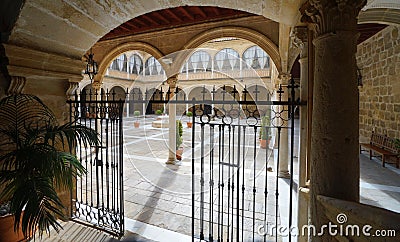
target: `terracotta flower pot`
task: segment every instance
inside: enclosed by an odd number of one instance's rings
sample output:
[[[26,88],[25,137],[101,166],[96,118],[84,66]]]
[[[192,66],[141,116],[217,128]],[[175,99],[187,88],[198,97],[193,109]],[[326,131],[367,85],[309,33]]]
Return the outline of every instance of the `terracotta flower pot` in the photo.
[[[182,160],[183,148],[178,148],[180,149],[176,150],[176,159],[178,160]]]
[[[260,147],[263,149],[265,149],[269,146],[270,140],[268,140],[260,139]]]
[[[0,219],[0,242],[11,242],[26,241],[24,236],[23,235],[22,230],[20,227],[15,233],[14,228],[14,216],[10,214],[9,215],[1,216]],[[22,220],[22,216],[21,214],[21,218]]]
[[[192,128],[192,122],[187,122],[187,126],[188,128]]]
[[[134,122],[134,126],[135,128],[139,128],[140,124],[139,122]]]

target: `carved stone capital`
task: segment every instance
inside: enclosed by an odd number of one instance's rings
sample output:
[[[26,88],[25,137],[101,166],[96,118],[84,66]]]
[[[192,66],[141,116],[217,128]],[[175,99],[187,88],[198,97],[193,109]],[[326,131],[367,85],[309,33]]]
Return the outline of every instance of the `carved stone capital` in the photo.
[[[317,36],[323,35],[327,33],[332,33],[338,31],[355,31],[357,24],[357,17],[362,7],[366,4],[367,0],[308,0],[301,8],[300,10],[302,14],[302,22],[311,23]]]
[[[101,90],[102,83],[97,81],[93,81],[92,85],[91,83],[93,89],[99,91]]]
[[[278,79],[280,80],[280,84],[288,84],[290,79],[291,79],[291,74],[289,73],[281,73],[280,75],[279,73]]]
[[[21,93],[23,88],[24,88],[26,82],[26,78],[21,76],[11,76],[11,82],[7,92],[8,95],[20,94]]]
[[[294,27],[291,32],[292,43],[298,48],[302,49],[308,41],[308,28],[305,26],[296,26],[298,27]]]
[[[176,88],[176,87],[178,80],[177,75],[173,75],[173,76],[168,77],[167,82],[168,83],[170,88]]]

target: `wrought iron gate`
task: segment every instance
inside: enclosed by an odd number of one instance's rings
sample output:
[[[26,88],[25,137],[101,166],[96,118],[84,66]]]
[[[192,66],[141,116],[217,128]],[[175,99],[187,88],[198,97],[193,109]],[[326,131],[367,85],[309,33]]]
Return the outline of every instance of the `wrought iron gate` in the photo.
[[[87,147],[78,141],[78,145],[76,149],[76,154],[81,163],[88,172],[82,176],[76,179],[76,184],[75,188],[71,193],[71,213],[73,219],[79,222],[83,222],[87,224],[122,237],[124,230],[124,207],[123,184],[123,114],[124,100],[116,100],[115,93],[94,92],[90,89],[89,93],[84,92],[76,93],[74,99],[68,100],[70,107],[70,120],[94,129],[99,133],[100,145],[93,147]]]
[[[248,89],[244,89],[242,99],[238,100],[238,95],[235,88],[232,92],[226,92],[218,99],[213,92],[212,100],[192,100],[192,107],[197,107],[192,119],[193,124],[192,133],[192,240],[209,241],[276,241],[281,240],[278,226],[285,226],[290,229],[294,223],[293,218],[293,189],[295,185],[293,180],[294,146],[294,135],[295,125],[294,118],[296,107],[305,104],[295,100],[295,91],[296,87],[293,78],[289,86],[281,87],[276,93],[277,101],[259,100],[257,86],[251,95],[253,100],[246,100]],[[273,151],[272,144],[279,151],[282,132],[289,132],[290,145],[289,154],[290,177],[287,181],[289,185],[287,207],[288,221],[282,222],[280,217],[279,188],[280,181],[278,173],[278,169],[281,158],[279,152],[275,152],[274,164],[275,168],[270,167],[272,163]],[[266,149],[260,149],[258,144],[260,136],[273,137],[270,149],[268,144]],[[203,107],[210,105],[214,108],[212,113],[207,112]],[[289,95],[287,100],[282,100],[286,91]],[[289,242],[293,238],[288,230]]]

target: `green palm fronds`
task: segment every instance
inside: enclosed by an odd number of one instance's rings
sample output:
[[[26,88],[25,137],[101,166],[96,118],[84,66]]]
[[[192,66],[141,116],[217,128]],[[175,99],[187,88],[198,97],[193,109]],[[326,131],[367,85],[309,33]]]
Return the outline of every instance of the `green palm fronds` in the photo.
[[[0,194],[0,200],[10,200],[11,213],[15,216],[14,230],[20,226],[25,236],[33,234],[37,229],[40,236],[52,226],[57,232],[62,226],[57,222],[57,218],[65,218],[62,211],[64,207],[55,190],[60,189],[72,189],[75,176],[80,176],[86,172],[74,154],[74,150],[78,139],[86,146],[94,146],[100,143],[96,131],[81,125],[71,122],[62,125],[58,124],[54,115],[48,107],[39,99],[33,95],[21,94],[7,97],[0,101],[0,183],[6,187]]]

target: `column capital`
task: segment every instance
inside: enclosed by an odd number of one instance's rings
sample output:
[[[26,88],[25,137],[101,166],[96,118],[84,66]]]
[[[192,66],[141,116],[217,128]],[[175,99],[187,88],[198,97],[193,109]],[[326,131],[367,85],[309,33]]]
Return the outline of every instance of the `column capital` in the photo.
[[[174,75],[169,77],[168,76],[167,83],[168,83],[170,88],[176,88],[176,87],[178,80],[178,75]]]
[[[97,81],[93,81],[92,85],[91,83],[93,89],[98,90],[96,91],[100,91],[101,87],[102,87],[102,83]]]
[[[308,0],[300,9],[301,14],[302,12],[302,17],[301,21],[303,22],[312,24],[317,37],[328,33],[332,33],[338,31],[355,31],[357,24],[357,17],[362,7],[366,4],[367,0]]]
[[[279,73],[278,79],[280,80],[280,84],[288,84],[290,79],[291,79],[291,74],[289,73],[281,73],[280,75]]]
[[[303,49],[304,46],[305,48],[307,41],[308,43],[308,30],[307,26],[297,26],[293,28],[291,32],[291,37],[294,45],[298,48]]]
[[[8,89],[7,92],[8,95],[20,94],[21,93],[23,88],[24,88],[26,82],[26,78],[22,76],[11,76],[11,81]]]

